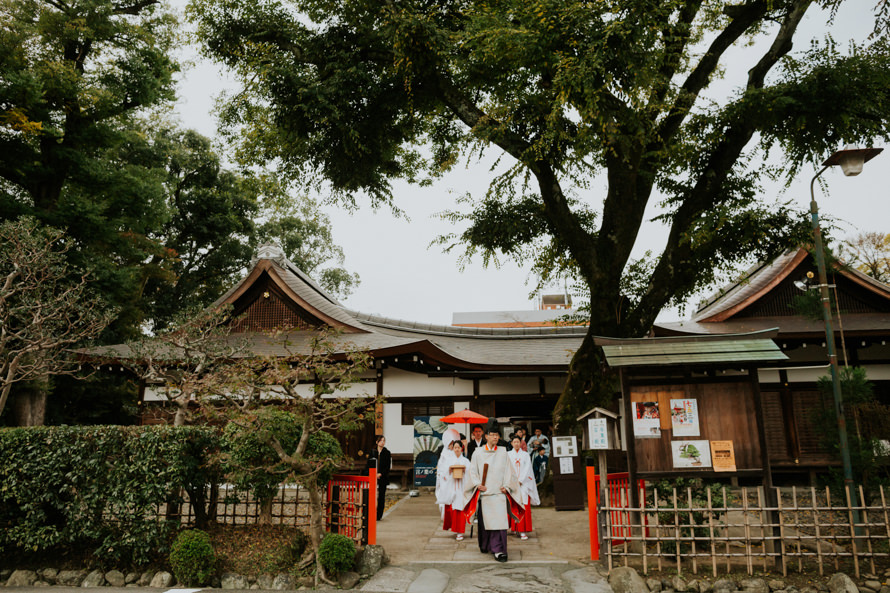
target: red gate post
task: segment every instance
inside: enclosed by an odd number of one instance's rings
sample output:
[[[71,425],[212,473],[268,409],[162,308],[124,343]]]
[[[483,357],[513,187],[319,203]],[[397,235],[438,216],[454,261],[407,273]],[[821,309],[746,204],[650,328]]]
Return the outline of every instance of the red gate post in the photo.
[[[368,530],[367,541],[369,545],[376,545],[376,526],[377,504],[384,504],[385,501],[377,501],[378,490],[376,460],[369,469],[369,476],[368,493],[369,497],[368,514]]]
[[[589,527],[589,531],[591,546],[591,559],[595,561],[599,559],[600,550],[598,516],[597,483],[596,469],[593,464],[593,459],[587,458],[586,474],[588,501]]]

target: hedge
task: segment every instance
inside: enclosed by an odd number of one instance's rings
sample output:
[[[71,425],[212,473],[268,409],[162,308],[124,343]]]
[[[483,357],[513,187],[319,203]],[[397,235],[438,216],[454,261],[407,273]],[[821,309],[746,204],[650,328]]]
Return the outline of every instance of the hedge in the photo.
[[[0,552],[47,552],[69,548],[88,550],[100,560],[144,564],[169,551],[169,542],[179,523],[157,518],[157,504],[177,501],[180,488],[194,491],[217,479],[220,472],[210,457],[220,448],[215,429],[204,427],[120,427],[116,426],[76,427],[56,427],[0,429]]]

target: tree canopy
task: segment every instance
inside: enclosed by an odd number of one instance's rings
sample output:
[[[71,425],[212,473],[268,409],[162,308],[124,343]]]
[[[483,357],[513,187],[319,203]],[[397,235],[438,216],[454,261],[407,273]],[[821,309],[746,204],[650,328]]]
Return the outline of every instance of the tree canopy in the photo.
[[[361,191],[380,203],[391,200],[391,180],[429,181],[473,151],[493,151],[509,167],[467,211],[450,215],[467,226],[449,239],[481,253],[531,258],[541,274],[572,274],[590,291],[590,333],[574,360],[560,406],[562,417],[572,418],[606,393],[597,374],[602,364],[589,336],[644,336],[663,307],[681,302],[745,259],[770,257],[808,235],[804,214],[762,195],[761,182],[768,177],[790,179],[803,164],[820,159],[843,143],[886,138],[890,98],[886,4],[876,7],[873,36],[843,52],[833,39],[800,39],[800,24],[808,12],[864,11],[860,2],[837,0],[744,0],[734,3],[712,0],[609,0],[593,3],[578,0],[402,2],[315,0],[193,0],[191,7],[207,53],[239,74],[245,89],[229,101],[224,120],[242,140],[242,153],[264,161],[275,159],[292,176],[322,178],[349,201]],[[632,258],[648,208],[660,204],[659,220],[668,228],[666,243],[643,268],[651,271],[646,282],[625,280],[642,268]],[[715,98],[710,85],[721,77],[736,85],[731,95]],[[776,169],[764,156],[772,151],[784,165]],[[729,61],[730,50],[743,46],[742,60]]]

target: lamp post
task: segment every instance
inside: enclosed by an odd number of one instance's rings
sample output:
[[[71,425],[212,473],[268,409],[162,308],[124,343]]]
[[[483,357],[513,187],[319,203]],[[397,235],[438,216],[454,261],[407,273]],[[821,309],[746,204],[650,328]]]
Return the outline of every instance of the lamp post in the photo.
[[[852,470],[841,391],[837,358],[833,332],[829,292],[821,232],[818,215],[818,207],[815,199],[814,186],[816,179],[831,166],[840,165],[845,176],[855,176],[861,172],[863,164],[878,155],[884,149],[878,148],[862,148],[848,147],[834,153],[824,162],[821,170],[812,178],[810,186],[811,192],[810,209],[819,278],[819,284],[828,353],[834,403],[839,433],[839,445],[843,467],[845,485],[849,493],[852,507],[858,506],[856,493],[853,482]],[[859,522],[859,511],[855,507],[852,511],[854,525]]]

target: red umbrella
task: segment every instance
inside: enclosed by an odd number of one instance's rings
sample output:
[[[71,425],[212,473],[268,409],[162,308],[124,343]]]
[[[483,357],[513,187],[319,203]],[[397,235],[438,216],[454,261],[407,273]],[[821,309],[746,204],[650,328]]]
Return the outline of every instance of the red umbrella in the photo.
[[[488,418],[487,417],[467,409],[442,417],[440,420],[445,423],[483,424],[487,422]]]

